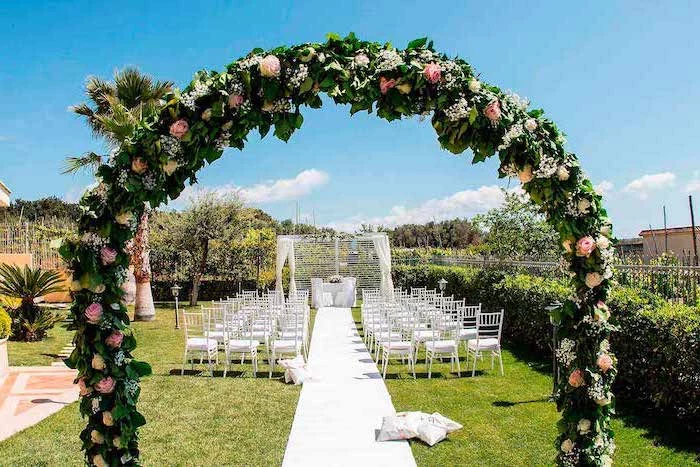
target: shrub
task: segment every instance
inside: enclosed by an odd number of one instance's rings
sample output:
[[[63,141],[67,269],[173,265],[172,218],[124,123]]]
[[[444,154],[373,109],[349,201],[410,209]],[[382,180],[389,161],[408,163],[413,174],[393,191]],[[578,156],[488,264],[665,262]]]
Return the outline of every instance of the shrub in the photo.
[[[662,413],[671,415],[684,423],[691,431],[700,432],[700,308],[678,304],[673,304],[648,291],[630,287],[615,287],[608,300],[613,318],[621,329],[611,335],[611,345],[619,360],[618,373],[614,388],[619,399],[653,408]],[[562,301],[568,296],[568,288],[562,280],[541,278],[523,274],[507,274],[499,270],[429,265],[395,266],[393,273],[395,285],[406,288],[425,286],[436,289],[438,280],[444,277],[448,282],[446,294],[465,299],[471,304],[481,303],[486,311],[505,309],[504,326],[504,341],[524,345],[545,357],[551,357],[551,325],[545,307],[556,300]]]
[[[8,313],[2,308],[0,308],[0,339],[4,339],[10,336],[11,330],[11,326],[12,322],[10,317]]]

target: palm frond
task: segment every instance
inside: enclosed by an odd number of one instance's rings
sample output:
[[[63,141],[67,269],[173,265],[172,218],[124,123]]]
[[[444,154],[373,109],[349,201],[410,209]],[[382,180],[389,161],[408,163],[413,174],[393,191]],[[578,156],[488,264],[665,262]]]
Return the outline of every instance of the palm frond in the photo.
[[[102,161],[102,156],[93,152],[89,152],[82,156],[65,158],[63,174],[73,174],[85,169],[91,169],[95,171]]]

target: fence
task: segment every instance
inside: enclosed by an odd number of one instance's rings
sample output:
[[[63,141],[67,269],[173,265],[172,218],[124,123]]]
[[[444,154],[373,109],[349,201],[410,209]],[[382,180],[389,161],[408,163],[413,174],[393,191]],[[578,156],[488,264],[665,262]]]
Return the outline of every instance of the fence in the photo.
[[[57,248],[52,247],[51,242],[65,235],[64,229],[60,228],[48,226],[41,224],[25,222],[20,224],[15,223],[11,223],[0,224],[0,254],[32,254],[32,266],[44,269],[59,269],[64,266],[63,262],[58,252]]]
[[[699,288],[700,284],[700,266],[676,266],[632,264],[614,264],[615,279],[620,285],[640,287],[660,295],[669,300],[694,305],[700,304]],[[395,260],[393,264],[430,264],[467,267],[490,268],[511,272],[525,272],[533,275],[552,278],[566,278],[566,273],[560,267],[559,262],[549,261],[519,261],[477,257],[437,256],[430,258],[403,258]]]

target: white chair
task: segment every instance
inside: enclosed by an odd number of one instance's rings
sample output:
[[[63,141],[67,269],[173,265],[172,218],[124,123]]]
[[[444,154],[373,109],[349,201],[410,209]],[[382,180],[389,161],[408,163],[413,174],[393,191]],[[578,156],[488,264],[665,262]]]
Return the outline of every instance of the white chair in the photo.
[[[269,377],[271,378],[275,367],[276,359],[285,356],[290,356],[295,357],[302,355],[303,337],[303,312],[293,305],[288,307],[285,312],[276,318],[275,323],[275,327],[270,340],[270,347],[268,357],[270,367],[269,372]]]
[[[213,377],[213,366],[212,362],[218,363],[218,344],[216,339],[209,336],[210,324],[209,315],[201,310],[197,312],[183,312],[183,321],[185,332],[185,348],[181,375],[184,375],[184,371],[188,356],[191,358],[192,366],[194,370],[194,355],[198,353],[201,365],[206,356],[210,373]]]
[[[381,350],[382,368],[382,377],[386,378],[389,360],[392,359],[400,359],[407,362],[410,370],[415,380],[415,367],[413,359],[414,355],[414,351],[413,344],[410,338],[406,338],[401,330],[402,326],[402,318],[396,315],[402,310],[398,307],[390,305],[386,307],[387,314],[385,318],[388,325],[387,331],[379,334],[379,345]]]
[[[431,339],[425,342],[426,356],[426,364],[429,380],[432,375],[432,366],[434,358],[450,357],[451,371],[453,371],[456,365],[458,376],[461,376],[461,371],[458,352],[459,344],[459,340],[457,339],[458,327],[452,315],[448,315],[438,312],[434,317],[432,324],[432,334]]]
[[[475,306],[470,305],[466,306],[462,306],[458,309],[458,313],[460,326],[458,338],[464,345],[465,351],[467,351],[467,345],[468,341],[477,337],[477,324],[478,316],[481,312],[481,304]]]
[[[475,375],[477,360],[482,354],[482,352],[491,352],[491,367],[493,370],[494,364],[494,358],[497,356],[499,360],[500,370],[502,377],[504,374],[501,349],[500,345],[502,326],[504,311],[499,312],[493,313],[479,313],[477,321],[477,335],[475,339],[468,340],[467,347],[467,365],[470,354],[474,357],[472,376]]]
[[[253,373],[256,377],[258,369],[258,347],[261,343],[254,338],[253,326],[254,320],[254,316],[241,316],[231,313],[227,313],[225,318],[227,339],[224,348],[226,361],[223,376],[226,377],[229,366],[233,357],[240,355],[242,365],[246,355],[250,355],[253,368]]]

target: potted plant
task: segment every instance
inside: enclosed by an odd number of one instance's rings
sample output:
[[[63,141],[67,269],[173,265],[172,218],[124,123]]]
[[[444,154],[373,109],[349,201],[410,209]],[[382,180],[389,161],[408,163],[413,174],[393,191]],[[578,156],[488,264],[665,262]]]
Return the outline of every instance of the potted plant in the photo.
[[[7,347],[7,342],[10,335],[11,327],[11,319],[8,313],[2,308],[0,308],[0,377],[4,376],[8,371],[9,363]]]

